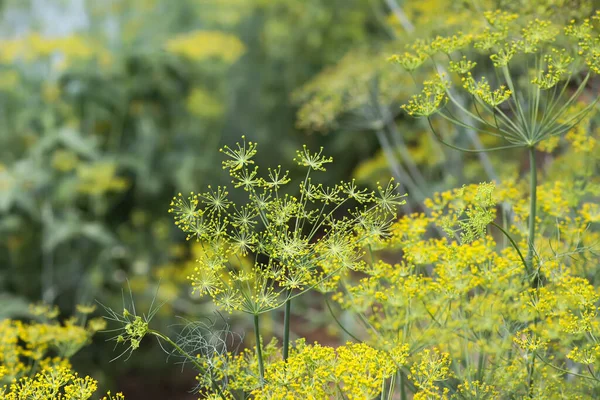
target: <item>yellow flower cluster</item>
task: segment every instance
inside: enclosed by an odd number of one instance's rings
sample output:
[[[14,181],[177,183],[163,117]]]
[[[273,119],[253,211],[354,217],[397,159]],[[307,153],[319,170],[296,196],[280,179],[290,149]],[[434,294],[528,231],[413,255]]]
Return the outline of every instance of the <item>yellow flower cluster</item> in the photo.
[[[418,390],[415,394],[414,399],[423,400],[444,399],[448,398],[449,388],[440,388],[437,383],[444,381],[452,377],[450,369],[451,360],[448,353],[443,353],[437,348],[431,349],[424,349],[421,353],[418,361],[410,367],[410,374],[408,377],[413,380]]]
[[[423,82],[423,89],[421,93],[412,97],[407,104],[402,105],[402,107],[410,116],[422,116],[427,117],[432,115],[438,111],[444,104],[447,99],[446,91],[448,87],[448,83],[443,76],[439,75],[434,78],[434,79]]]
[[[531,352],[542,351],[546,349],[547,345],[547,341],[544,340],[531,333],[529,329],[522,330],[524,331],[517,332],[513,338],[513,342],[521,349],[527,352]]]
[[[500,393],[496,387],[482,382],[477,380],[473,381],[468,381],[468,380],[458,385],[457,389],[457,393],[459,398],[469,399],[486,400],[490,400],[499,398]]]
[[[538,187],[538,225],[541,232],[536,239],[536,265],[544,274],[545,284],[539,287],[531,287],[526,277],[525,264],[517,251],[526,248],[527,227],[519,221],[527,221],[528,215],[524,182],[508,180],[495,186],[491,184],[472,185],[436,194],[425,202],[427,213],[402,216],[394,225],[387,247],[402,251],[401,260],[394,265],[381,261],[370,263],[363,272],[368,276],[355,280],[343,280],[344,289],[333,297],[344,309],[364,316],[375,340],[399,338],[414,348],[436,346],[439,350],[427,355],[411,367],[411,380],[425,387],[415,393],[422,398],[451,398],[442,386],[423,383],[436,381],[417,371],[436,371],[426,365],[429,358],[445,366],[440,376],[452,375],[466,382],[456,390],[467,398],[496,398],[499,388],[518,397],[529,393],[558,393],[565,390],[565,381],[551,371],[567,358],[592,362],[592,349],[600,327],[598,312],[599,291],[583,275],[587,257],[594,257],[598,235],[587,227],[596,219],[598,206],[582,200],[599,195],[593,183],[570,179],[544,183]],[[534,369],[535,378],[545,382],[528,388],[527,382],[533,358],[542,358],[544,363]],[[489,367],[499,385],[490,386],[489,378],[474,380],[472,375]],[[476,219],[482,224],[471,224],[479,232],[468,240],[457,234]],[[451,363],[441,356],[446,349],[447,357],[465,363],[467,369],[449,370]],[[511,227],[501,232],[499,217],[512,219]],[[443,237],[429,237],[436,227],[456,227],[439,232]],[[545,358],[551,350],[560,360]],[[516,243],[508,241],[508,233]]]
[[[452,124],[485,134],[500,141],[490,148],[498,150],[515,147],[532,147],[545,140],[561,135],[578,126],[583,116],[592,109],[595,102],[576,114],[567,112],[568,107],[581,96],[591,75],[600,71],[600,40],[596,37],[600,27],[598,14],[580,24],[538,19],[505,11],[484,12],[485,25],[473,24],[466,33],[460,32],[453,35],[437,36],[430,40],[418,40],[411,46],[412,52],[390,57],[413,75],[423,63],[420,59],[430,58],[436,74],[444,73],[444,67],[460,75],[462,86],[472,104],[465,108],[465,98],[455,90],[434,90],[438,87],[425,79],[423,92],[412,97],[402,108],[411,116],[429,118],[436,113]],[[482,72],[476,71],[474,57],[479,57],[478,53],[490,54],[495,74],[484,68],[485,64],[481,62]],[[573,75],[581,72],[583,64],[587,73],[572,98],[567,89]],[[513,75],[521,73],[519,65],[533,65],[534,69],[527,68],[528,78],[524,80],[513,79]],[[567,122],[558,121],[563,117],[567,117]],[[463,147],[457,149],[472,151]]]
[[[405,70],[410,72],[415,70],[421,66],[427,59],[427,54],[423,53],[414,54],[409,52],[406,52],[400,55],[393,55],[388,58],[388,62],[389,61],[396,63],[402,67]]]
[[[574,19],[565,29],[566,35],[572,37],[578,41],[579,50],[578,54],[585,57],[585,62],[590,69],[597,74],[600,73],[600,41],[597,34],[600,23],[600,14],[597,10],[595,14],[590,18],[586,18],[581,23],[577,23]]]
[[[97,389],[97,381],[88,376],[84,377],[79,377],[77,373],[72,371],[69,361],[56,358],[54,359],[46,359],[41,361],[39,371],[35,373],[32,377],[26,376],[14,381],[8,387],[4,386],[3,393],[0,394],[0,398],[7,400],[30,399],[47,399],[82,400],[89,399]]]
[[[80,377],[77,372],[73,371],[71,365],[67,360],[58,358],[40,360],[39,370],[30,376],[24,376],[19,379],[15,379],[11,384],[0,388],[0,399],[5,400],[39,399],[50,400],[86,400],[92,398],[97,389],[97,381],[89,376]],[[118,393],[113,396],[110,391],[101,400],[124,400],[125,398],[122,393]]]
[[[91,318],[84,327],[78,323],[77,318],[73,317],[60,324],[54,320],[58,314],[58,309],[42,305],[31,306],[31,313],[46,321],[42,323],[34,322],[25,322],[7,319],[0,322],[0,383],[5,383],[0,388],[0,399],[5,400],[35,399],[56,400],[83,400],[91,398],[97,389],[97,381],[88,376],[82,377],[72,370],[68,359],[88,343],[96,332],[105,328],[106,324],[102,318]],[[84,320],[86,315],[94,311],[94,307],[79,304],[77,308]],[[123,400],[122,394],[111,396],[109,392],[105,400]],[[59,357],[51,357],[55,353]]]
[[[584,203],[581,207],[580,211],[579,211],[581,215],[587,223],[596,223],[600,222],[600,204],[596,203]]]
[[[475,81],[470,72],[468,72],[466,77],[462,78],[463,82],[463,87],[470,93],[475,96],[476,96],[492,107],[496,107],[509,99],[512,93],[505,85],[501,85],[498,89],[492,91],[490,85],[485,77],[482,77],[479,81]]]
[[[243,390],[250,391],[254,399],[317,399],[334,398],[340,395],[348,399],[362,399],[373,398],[380,395],[384,381],[396,373],[401,366],[405,365],[408,357],[408,347],[404,345],[394,345],[385,350],[379,350],[363,343],[347,343],[336,348],[321,345],[317,343],[310,345],[301,340],[296,341],[287,361],[281,359],[274,341],[265,347],[264,356],[267,361],[263,385],[256,376],[258,366],[252,350],[248,349],[238,356],[228,356],[228,362],[219,362],[228,376],[227,391]]]
[[[87,344],[93,334],[105,326],[104,321],[100,319],[91,319],[86,327],[77,326],[75,319],[69,319],[62,324],[54,323],[26,323],[19,321],[6,319],[0,322],[0,364],[4,367],[3,376],[8,379],[13,379],[29,372],[31,365],[24,360],[29,359],[36,361],[42,361],[50,351],[57,351],[59,356],[67,358],[74,354]]]
[[[562,51],[553,48],[551,54],[547,54],[544,56],[544,60],[547,66],[547,71],[540,70],[537,75],[532,81],[532,83],[537,85],[542,89],[546,90],[555,86],[568,72],[568,66],[575,60],[567,53],[566,49],[562,49]]]

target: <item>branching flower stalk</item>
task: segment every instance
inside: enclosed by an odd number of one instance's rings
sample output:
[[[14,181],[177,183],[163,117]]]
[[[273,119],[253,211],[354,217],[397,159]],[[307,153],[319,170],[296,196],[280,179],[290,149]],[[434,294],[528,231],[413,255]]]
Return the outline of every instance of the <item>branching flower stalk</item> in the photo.
[[[597,36],[600,19],[597,15],[580,23],[573,21],[566,26],[557,26],[550,21],[538,20],[523,22],[518,15],[500,11],[484,13],[486,25],[469,33],[462,33],[449,37],[438,37],[428,42],[417,41],[408,52],[392,58],[402,66],[410,65],[410,60],[428,58],[433,65],[435,76],[423,84],[423,91],[401,107],[410,115],[427,118],[431,129],[440,141],[451,148],[466,152],[495,151],[519,148],[527,149],[529,159],[530,188],[528,245],[526,259],[528,278],[533,286],[539,285],[540,273],[534,262],[535,248],[537,197],[537,172],[536,149],[544,140],[565,134],[576,126],[596,105],[599,98],[596,93],[591,102],[573,113],[571,107],[579,101],[586,90],[590,76],[600,71],[598,52],[600,41]],[[492,137],[496,144],[484,149],[463,148],[450,143],[434,127],[430,119],[437,115],[454,124]],[[535,65],[529,72],[530,78],[517,82],[512,79],[511,68],[516,59],[516,65]],[[461,83],[461,89],[467,92],[472,101],[471,105],[465,105],[453,94],[452,88],[458,79]],[[476,66],[486,62],[474,60],[481,58],[481,54],[488,55],[490,65],[475,71]],[[440,73],[439,63],[446,60],[451,76]]]
[[[396,218],[396,208],[404,202],[403,195],[397,193],[397,185],[391,181],[385,186],[379,185],[376,192],[358,188],[353,180],[329,187],[313,182],[312,173],[325,170],[325,165],[334,161],[322,154],[323,150],[313,153],[305,147],[297,152],[295,162],[306,170],[305,178],[298,185],[300,194],[295,196],[289,194],[291,180],[288,172],[279,167],[267,169],[267,176],[260,176],[253,159],[257,151],[257,143],[247,142],[243,136],[242,141],[233,148],[226,146],[220,150],[227,156],[222,166],[229,172],[234,188],[245,191],[249,202],[238,206],[228,199],[229,192],[225,187],[209,188],[205,193],[193,193],[185,197],[180,194],[173,199],[170,211],[174,216],[175,224],[187,234],[188,240],[194,239],[202,245],[202,251],[196,269],[190,277],[195,292],[209,295],[217,306],[229,312],[240,311],[253,316],[256,340],[256,350],[261,380],[264,375],[264,369],[258,315],[284,306],[283,356],[286,360],[289,353],[289,334],[292,299],[311,289],[327,291],[332,289],[341,275],[348,269],[359,270],[363,268],[363,248],[381,243],[388,234],[389,227]]]

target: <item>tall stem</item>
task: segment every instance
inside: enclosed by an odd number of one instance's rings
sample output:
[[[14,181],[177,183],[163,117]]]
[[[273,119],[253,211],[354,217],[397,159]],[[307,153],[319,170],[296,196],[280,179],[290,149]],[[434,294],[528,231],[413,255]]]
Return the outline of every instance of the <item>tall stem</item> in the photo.
[[[261,342],[260,335],[259,318],[259,314],[254,314],[254,329],[256,341],[256,351],[258,363],[260,380],[262,387],[264,380],[264,368]]]
[[[530,170],[530,203],[529,226],[528,250],[526,259],[530,273],[533,273],[534,269],[533,261],[534,251],[534,243],[536,228],[535,229],[536,213],[537,187],[537,169],[535,155],[535,148],[531,145],[529,148]]]
[[[530,172],[530,204],[529,227],[529,231],[527,261],[530,273],[533,274],[531,282],[531,286],[535,288],[539,287],[539,282],[540,278],[538,273],[534,273],[535,269],[533,260],[534,252],[535,229],[536,211],[537,189],[537,168],[535,156],[535,146],[529,146]],[[528,396],[533,399],[535,362],[535,354],[534,352],[529,368],[529,380],[528,385],[529,391]],[[538,321],[537,316],[532,323],[536,326]]]
[[[290,328],[291,306],[291,289],[289,289],[287,294],[288,298],[285,303],[284,320],[283,344],[283,361],[287,361],[289,353],[289,338]]]
[[[528,370],[529,377],[528,386],[528,397],[530,398],[534,398],[534,380],[535,364],[535,360],[536,356],[534,351]]]
[[[406,379],[402,371],[399,372],[400,376],[400,399],[403,400],[407,400],[406,384],[405,379]]]

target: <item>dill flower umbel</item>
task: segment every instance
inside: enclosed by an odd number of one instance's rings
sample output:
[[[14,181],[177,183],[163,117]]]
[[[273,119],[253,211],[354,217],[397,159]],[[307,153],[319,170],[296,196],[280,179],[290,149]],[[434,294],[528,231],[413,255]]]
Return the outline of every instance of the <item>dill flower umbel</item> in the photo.
[[[362,248],[380,241],[388,234],[389,225],[396,215],[396,207],[404,202],[393,183],[379,187],[378,192],[371,192],[357,187],[354,182],[343,182],[332,187],[314,183],[311,174],[323,170],[333,159],[322,155],[323,149],[314,153],[305,147],[297,152],[295,162],[306,170],[305,179],[299,183],[299,192],[295,197],[282,191],[292,183],[287,172],[279,166],[268,170],[266,176],[260,176],[258,167],[253,165],[257,144],[243,139],[235,148],[226,146],[221,150],[227,157],[222,167],[229,171],[234,188],[244,190],[249,198],[247,204],[237,205],[228,200],[229,191],[224,187],[208,187],[208,191],[187,196],[179,195],[174,198],[170,210],[174,215],[176,225],[188,234],[188,240],[194,239],[203,245],[198,264],[190,278],[195,291],[210,295],[217,305],[228,311],[239,310],[256,315],[279,307],[296,291],[301,292],[316,286],[326,291],[325,282],[347,269],[361,269],[363,264],[361,260]],[[349,201],[359,205],[349,217],[337,218],[333,213]]]
[[[446,92],[447,84],[446,80],[441,76],[436,76],[436,78],[424,82],[423,85],[424,86],[423,90],[420,94],[416,95],[406,104],[402,105],[402,107],[410,116],[419,116],[428,117],[434,114],[444,105],[447,98]]]
[[[549,137],[563,134],[579,123],[579,118],[594,108],[597,98],[583,110],[560,122],[568,107],[581,96],[588,83],[590,76],[598,71],[598,39],[591,34],[598,31],[598,19],[588,19],[579,24],[574,21],[564,26],[559,26],[548,20],[522,18],[515,14],[498,11],[485,13],[486,24],[482,29],[476,25],[471,33],[443,37],[439,36],[429,42],[417,41],[414,45],[418,52],[428,52],[437,72],[443,71],[443,63],[448,62],[449,71],[461,75],[463,87],[473,98],[473,108],[465,107],[461,98],[461,94],[449,85],[436,85],[426,80],[424,92],[416,95],[402,107],[410,115],[429,118],[435,113],[458,126],[465,127],[477,132],[501,138],[503,143],[493,149],[516,147],[532,147]],[[533,76],[527,83],[513,79],[511,69],[519,67],[524,61],[534,65]],[[491,55],[492,68],[481,68],[481,72],[474,69],[485,64],[473,61],[480,51]],[[581,72],[586,73],[573,94],[568,94],[566,88],[572,81],[571,77]],[[402,60],[403,56],[393,56],[392,61]],[[444,43],[461,43],[452,46],[440,45]],[[560,84],[560,90],[548,91]],[[492,81],[497,88],[493,90]]]

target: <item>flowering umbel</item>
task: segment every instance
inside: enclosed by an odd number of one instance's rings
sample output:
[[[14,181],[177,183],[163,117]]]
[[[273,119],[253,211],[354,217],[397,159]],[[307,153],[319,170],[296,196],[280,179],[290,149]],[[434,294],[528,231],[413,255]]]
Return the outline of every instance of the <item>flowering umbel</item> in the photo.
[[[385,240],[390,225],[396,217],[396,208],[405,202],[393,181],[375,191],[358,188],[353,181],[330,186],[314,182],[311,175],[317,171],[323,171],[332,158],[323,155],[323,149],[313,153],[305,146],[297,152],[294,161],[307,172],[301,182],[292,184],[289,173],[280,166],[268,169],[266,175],[261,176],[253,161],[258,145],[243,138],[234,148],[226,146],[220,151],[228,157],[222,164],[231,177],[234,188],[246,191],[248,200],[246,204],[235,204],[228,199],[229,191],[224,187],[208,187],[207,191],[186,196],[180,194],[174,198],[169,211],[174,215],[175,224],[186,233],[188,240],[194,239],[201,243],[202,249],[195,271],[189,277],[196,292],[210,295],[218,306],[228,311],[239,310],[256,315],[279,307],[286,299],[281,292],[302,291],[315,287],[325,291],[346,269],[361,270],[363,248],[377,245]],[[345,215],[339,218],[336,213],[352,206]],[[298,189],[295,196],[288,193],[295,185]]]
[[[456,125],[497,138],[498,144],[488,150],[518,147],[533,147],[547,138],[564,134],[578,124],[583,116],[596,106],[597,96],[585,109],[565,120],[569,108],[582,94],[592,74],[600,72],[600,40],[598,34],[600,19],[597,15],[580,23],[574,21],[561,27],[551,21],[522,19],[518,15],[500,11],[484,13],[485,23],[482,27],[475,23],[472,32],[445,37],[439,36],[430,41],[417,40],[412,47],[416,54],[426,54],[432,62],[436,79],[424,81],[422,93],[413,96],[402,108],[410,115],[429,118],[436,114]],[[418,63],[412,60],[419,59],[411,53],[389,57],[411,73],[425,64],[424,59]],[[459,89],[450,86],[453,77],[442,78],[446,68],[462,82],[462,87],[472,102],[472,106],[466,106],[464,93]],[[527,65],[531,78],[523,80],[514,79],[522,65]],[[480,61],[482,53],[490,58],[491,64]],[[577,82],[573,91],[567,89]],[[582,79],[572,79],[581,75]]]

